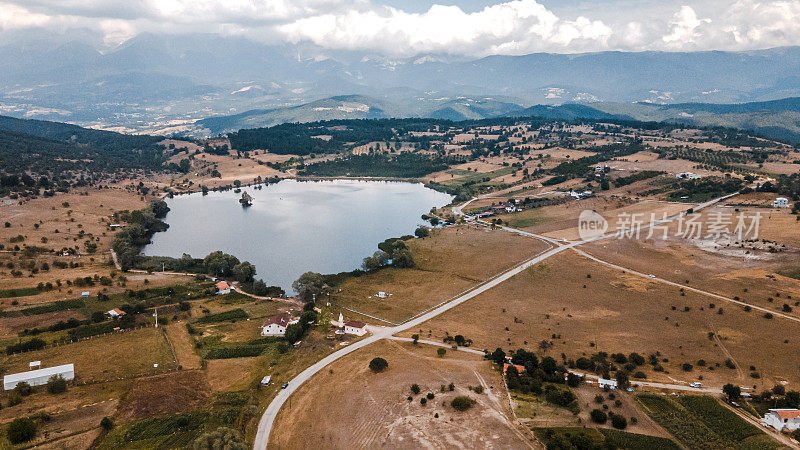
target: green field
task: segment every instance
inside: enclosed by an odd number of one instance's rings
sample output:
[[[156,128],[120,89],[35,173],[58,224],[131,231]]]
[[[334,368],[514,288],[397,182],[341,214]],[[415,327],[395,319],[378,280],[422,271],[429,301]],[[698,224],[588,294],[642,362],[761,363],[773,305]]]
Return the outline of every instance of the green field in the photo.
[[[453,169],[447,172],[457,175],[462,175],[460,177],[444,181],[441,184],[449,186],[461,186],[469,184],[473,184],[486,183],[496,178],[512,173],[519,169],[514,167],[505,167],[489,172],[474,172],[457,169]]]
[[[676,398],[651,394],[641,394],[636,397],[636,401],[648,415],[667,430],[678,440],[689,448],[698,449],[734,448],[747,449],[771,449],[781,447],[778,443],[733,412],[720,405],[715,398],[708,396],[681,396]]]
[[[0,290],[0,298],[8,298],[28,296],[35,295],[41,292],[38,288],[34,287],[29,288],[25,288],[7,289]]]
[[[633,450],[677,450],[681,448],[669,439],[631,433],[610,429],[601,429],[574,427],[560,427],[558,428],[534,428],[533,430],[537,437],[549,448],[621,448]]]

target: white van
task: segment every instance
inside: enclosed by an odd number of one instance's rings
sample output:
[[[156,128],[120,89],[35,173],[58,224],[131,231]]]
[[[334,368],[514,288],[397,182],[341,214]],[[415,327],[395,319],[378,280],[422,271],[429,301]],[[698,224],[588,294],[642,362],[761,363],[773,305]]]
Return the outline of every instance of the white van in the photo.
[[[690,384],[691,389],[692,388],[701,388],[702,386],[703,385],[699,382],[694,382]]]

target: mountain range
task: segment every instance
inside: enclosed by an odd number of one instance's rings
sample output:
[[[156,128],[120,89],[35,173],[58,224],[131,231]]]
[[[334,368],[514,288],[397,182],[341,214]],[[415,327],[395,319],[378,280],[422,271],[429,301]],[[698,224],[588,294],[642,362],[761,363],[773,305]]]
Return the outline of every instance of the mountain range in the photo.
[[[800,96],[800,46],[741,52],[607,52],[576,54],[537,54],[470,59],[443,55],[418,55],[412,58],[389,58],[363,52],[325,50],[308,45],[265,45],[242,38],[213,35],[185,35],[167,36],[142,34],[116,48],[101,51],[80,41],[57,45],[47,39],[0,45],[0,114],[47,119],[130,132],[183,133],[196,129],[195,120],[235,115],[253,116],[252,110],[278,121],[291,121],[310,116],[308,104],[317,117],[429,116],[454,119],[515,114],[530,107],[576,103],[663,104],[760,102]],[[365,112],[337,103],[340,96],[369,97],[370,102],[355,101],[373,108]],[[223,118],[202,124],[211,130],[228,129]],[[560,114],[571,114],[572,106],[555,110]]]

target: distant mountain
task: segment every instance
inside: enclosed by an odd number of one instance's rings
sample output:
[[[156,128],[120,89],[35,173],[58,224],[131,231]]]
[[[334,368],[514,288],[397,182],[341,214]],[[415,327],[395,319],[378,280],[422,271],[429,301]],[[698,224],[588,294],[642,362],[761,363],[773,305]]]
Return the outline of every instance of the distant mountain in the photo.
[[[195,123],[197,129],[213,135],[235,131],[242,129],[267,127],[283,123],[306,122],[340,119],[371,119],[397,117],[402,114],[395,106],[370,97],[357,95],[349,95],[332,97],[297,106],[290,107],[248,111],[230,116],[213,117],[201,120]]]
[[[734,104],[688,103],[665,105],[646,103],[621,103],[601,102],[584,105],[570,104],[555,106],[538,105],[513,115],[542,117],[557,119],[612,119],[684,123],[688,125],[709,126],[719,126],[742,129],[758,133],[765,136],[800,143],[800,96],[772,101]]]
[[[457,121],[473,119],[479,119],[512,115],[525,109],[518,104],[500,101],[492,99],[479,99],[459,98],[445,103],[439,108],[425,114],[427,117]]]
[[[58,45],[42,40],[0,46],[0,100],[4,113],[22,117],[49,118],[106,127],[122,127],[143,132],[182,131],[181,126],[210,116],[240,114],[254,110],[273,111],[342,95],[362,95],[397,106],[400,117],[430,115],[455,119],[516,113],[516,106],[648,102],[659,104],[763,102],[800,95],[800,46],[743,52],[606,52],[562,55],[541,53],[518,56],[494,56],[473,60],[434,54],[395,59],[354,51],[330,51],[310,45],[265,45],[242,38],[213,35],[163,35],[141,34],[115,49],[103,52],[79,42]],[[483,103],[464,104],[461,99],[483,99]],[[309,115],[298,112],[298,120]]]

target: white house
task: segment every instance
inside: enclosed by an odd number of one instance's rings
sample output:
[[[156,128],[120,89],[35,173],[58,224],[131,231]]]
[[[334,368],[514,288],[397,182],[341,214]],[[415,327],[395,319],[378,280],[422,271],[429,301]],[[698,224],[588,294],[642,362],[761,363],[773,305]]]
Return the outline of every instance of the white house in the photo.
[[[262,325],[261,336],[284,336],[288,325],[299,322],[296,320],[292,320],[288,314],[279,314],[268,317]]]
[[[344,333],[349,334],[360,336],[362,336],[367,333],[366,326],[364,322],[352,320],[345,323],[344,326]]]
[[[701,178],[701,176],[697,174],[690,172],[684,172],[676,174],[676,178],[683,179],[697,179]]]
[[[108,316],[114,319],[119,318],[125,315],[126,315],[126,313],[118,308],[113,308],[115,309],[110,310],[105,314]]]
[[[763,419],[763,423],[768,426],[771,426],[779,431],[787,430],[792,431],[800,428],[800,409],[790,409],[770,409],[765,415]]]
[[[63,365],[12,374],[6,375],[3,377],[4,390],[10,390],[15,388],[18,383],[25,382],[32,386],[43,385],[52,377],[56,375],[60,375],[67,381],[74,379],[74,364]]]
[[[772,206],[775,207],[787,207],[789,206],[789,202],[788,198],[782,197],[778,197],[773,201]]]
[[[618,384],[616,380],[614,380],[599,378],[598,380],[598,384],[600,388],[605,388],[606,386],[613,390],[615,390],[616,389]]]
[[[221,281],[216,284],[216,286],[218,290],[217,294],[222,295],[230,293],[231,289],[230,285],[226,282],[225,281]]]

